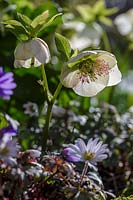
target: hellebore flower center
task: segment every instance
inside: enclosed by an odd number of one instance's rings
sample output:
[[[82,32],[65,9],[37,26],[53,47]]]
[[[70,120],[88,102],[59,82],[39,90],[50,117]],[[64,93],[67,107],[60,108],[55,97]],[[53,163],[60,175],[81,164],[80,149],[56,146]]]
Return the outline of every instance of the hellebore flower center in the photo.
[[[98,58],[94,60],[90,58],[89,58],[85,60],[84,60],[76,65],[75,68],[76,66],[79,70],[79,72],[77,74],[78,78],[83,82],[81,83],[86,82],[90,83],[91,81],[95,81],[97,78],[97,76],[101,76],[108,75],[109,73],[109,64],[103,59]]]

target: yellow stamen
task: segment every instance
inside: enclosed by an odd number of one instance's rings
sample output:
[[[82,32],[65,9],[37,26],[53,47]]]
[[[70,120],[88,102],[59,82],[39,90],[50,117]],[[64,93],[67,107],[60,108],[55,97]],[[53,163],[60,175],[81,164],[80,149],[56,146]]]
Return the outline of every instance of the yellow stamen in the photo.
[[[83,156],[85,160],[92,160],[93,159],[95,154],[89,151],[86,151]]]

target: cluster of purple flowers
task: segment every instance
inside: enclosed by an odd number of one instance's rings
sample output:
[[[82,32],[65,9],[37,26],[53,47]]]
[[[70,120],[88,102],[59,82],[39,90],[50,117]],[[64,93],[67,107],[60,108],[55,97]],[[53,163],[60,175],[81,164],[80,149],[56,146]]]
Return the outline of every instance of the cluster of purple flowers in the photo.
[[[15,120],[10,117],[10,116],[6,114],[5,116],[1,116],[5,118],[5,121],[7,121],[7,126],[4,126],[4,127],[0,129],[0,160],[5,163],[12,165],[16,164],[16,159],[14,158],[18,155],[17,154],[18,149],[17,140],[11,137],[16,135],[18,131],[18,127],[19,123]]]
[[[16,88],[16,83],[14,82],[13,73],[11,72],[4,72],[2,67],[0,67],[0,97],[2,97],[4,99],[10,99],[10,97],[13,93],[13,89]]]

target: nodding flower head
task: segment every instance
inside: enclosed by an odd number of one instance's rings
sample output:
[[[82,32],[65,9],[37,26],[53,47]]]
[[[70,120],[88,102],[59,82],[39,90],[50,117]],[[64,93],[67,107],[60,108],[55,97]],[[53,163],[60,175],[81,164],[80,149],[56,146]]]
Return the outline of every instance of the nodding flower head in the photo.
[[[118,68],[116,59],[114,55],[109,53],[105,51],[97,50],[93,51],[87,51],[83,52],[76,56],[71,58],[67,63],[63,66],[61,74],[61,80],[62,84],[66,87],[71,88],[78,94],[82,96],[86,96],[89,97],[94,96],[99,92],[105,88],[106,86],[110,86],[115,85],[121,81],[121,74]]]
[[[46,42],[39,38],[34,38],[32,39],[19,44],[18,45],[15,50],[14,54],[15,58],[14,65],[16,67],[20,67],[29,68],[33,66],[36,67],[40,66],[42,64],[48,63],[50,60],[50,54],[48,46],[46,43]]]
[[[64,149],[62,153],[66,159],[67,160],[73,162],[78,162],[82,161],[83,162],[87,162],[93,165],[95,165],[98,163],[96,162],[101,162],[103,160],[107,158],[107,154],[109,151],[107,147],[107,144],[104,144],[97,138],[93,140],[94,139],[90,139],[87,144],[86,146],[85,142],[80,138],[75,141],[75,144],[68,144],[68,147]]]

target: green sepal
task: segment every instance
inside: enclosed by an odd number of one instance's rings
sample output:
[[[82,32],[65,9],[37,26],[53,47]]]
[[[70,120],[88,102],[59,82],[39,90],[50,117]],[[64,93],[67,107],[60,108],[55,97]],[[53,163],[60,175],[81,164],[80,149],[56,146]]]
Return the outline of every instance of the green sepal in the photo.
[[[55,40],[57,48],[57,50],[65,56],[67,60],[70,58],[71,52],[71,47],[69,41],[63,36],[58,33],[55,33]]]
[[[70,68],[75,67],[75,65],[79,64],[87,60],[91,61],[89,62],[94,62],[95,64],[96,58],[99,56],[96,54],[89,54],[91,55],[84,56],[81,58],[80,58],[74,62],[72,62],[68,63],[68,67]],[[70,58],[75,57],[79,55],[74,55]]]
[[[0,129],[2,129],[8,126],[9,124],[2,113],[0,113]]]

